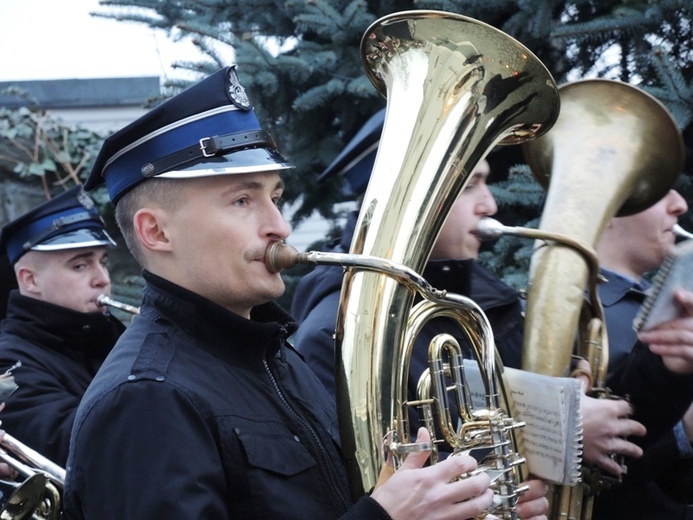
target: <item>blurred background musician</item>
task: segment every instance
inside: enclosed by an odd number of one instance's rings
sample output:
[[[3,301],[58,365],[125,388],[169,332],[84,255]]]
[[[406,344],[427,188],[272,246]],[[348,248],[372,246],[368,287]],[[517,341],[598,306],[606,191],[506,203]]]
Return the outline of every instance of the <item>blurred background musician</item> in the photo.
[[[651,285],[645,275],[657,270],[676,243],[673,229],[679,219],[688,209],[687,203],[677,191],[672,189],[659,201],[645,210],[634,215],[612,218],[596,247],[601,266],[601,273],[605,281],[597,287],[604,309],[609,340],[609,375],[617,373],[638,341],[638,336],[633,327],[633,321]],[[624,478],[623,484],[601,493],[595,500],[594,520],[615,518],[650,519],[656,518],[679,519],[693,519],[693,405],[674,428],[663,435],[660,440],[646,450],[641,460],[628,462],[629,472]]]
[[[103,221],[90,197],[85,194],[79,185],[56,196],[4,226],[0,238],[0,249],[13,267],[18,289],[12,290],[7,301],[7,316],[0,324],[0,370],[5,370],[19,362],[13,373],[18,388],[7,400],[5,408],[0,414],[3,427],[15,437],[59,465],[64,466],[67,460],[70,434],[77,407],[92,378],[124,329],[123,324],[97,304],[97,296],[110,293],[110,281],[107,263],[108,251],[115,243],[105,230]]]

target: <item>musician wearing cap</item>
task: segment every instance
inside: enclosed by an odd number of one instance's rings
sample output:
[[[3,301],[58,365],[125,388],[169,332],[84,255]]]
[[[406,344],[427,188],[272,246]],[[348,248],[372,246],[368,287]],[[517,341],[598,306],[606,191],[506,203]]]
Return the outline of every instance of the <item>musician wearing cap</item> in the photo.
[[[453,457],[437,465],[423,468],[429,452],[411,453],[401,468],[368,495],[352,499],[342,459],[334,404],[319,381],[286,340],[296,328],[292,318],[271,301],[285,291],[282,278],[265,267],[265,252],[270,242],[286,239],[290,231],[279,210],[284,185],[279,174],[291,167],[278,153],[270,136],[262,130],[232,67],[221,70],[157,107],[106,140],[86,184],[89,189],[104,183],[116,208],[116,217],[130,250],[142,266],[146,283],[140,313],[117,342],[87,391],[77,413],[70,446],[64,509],[68,519],[208,519],[251,518],[311,519],[344,517],[369,519],[470,518],[482,512],[493,501],[489,478],[484,472],[456,480],[477,468],[471,456]],[[422,428],[419,441],[427,442],[427,432]]]
[[[4,372],[11,367],[17,388],[7,399],[5,407],[0,414],[3,429],[57,464],[65,466],[71,429],[78,405],[88,385],[117,339],[126,327],[97,304],[99,294],[110,294],[110,280],[107,265],[108,249],[116,244],[105,230],[103,222],[91,198],[78,186],[56,196],[6,225],[0,235],[0,252],[13,267],[18,288],[10,292],[7,304],[7,316],[0,324],[0,371]]]

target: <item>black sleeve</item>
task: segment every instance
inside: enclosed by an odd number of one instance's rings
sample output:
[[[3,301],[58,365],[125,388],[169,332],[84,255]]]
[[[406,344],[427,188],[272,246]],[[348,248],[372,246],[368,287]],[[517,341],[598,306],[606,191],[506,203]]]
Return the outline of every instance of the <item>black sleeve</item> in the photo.
[[[670,372],[663,363],[661,357],[650,352],[646,345],[638,342],[629,356],[615,368],[613,374],[606,383],[615,395],[629,398],[633,405],[634,411],[633,419],[643,423],[647,429],[646,437],[632,440],[644,448],[654,443],[668,433],[681,417],[693,400],[693,374],[681,375]]]
[[[391,520],[391,518],[378,502],[369,496],[364,496],[351,507],[348,512],[341,516],[339,520]]]

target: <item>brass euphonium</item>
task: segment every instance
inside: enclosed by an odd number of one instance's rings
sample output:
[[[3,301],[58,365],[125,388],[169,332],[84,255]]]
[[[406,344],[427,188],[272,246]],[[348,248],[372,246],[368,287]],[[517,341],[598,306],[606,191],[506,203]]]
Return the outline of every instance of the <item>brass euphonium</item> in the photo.
[[[536,179],[548,189],[539,227],[541,233],[567,236],[580,246],[553,239],[538,241],[531,259],[523,351],[523,369],[555,376],[567,376],[574,348],[591,363],[594,376],[592,395],[599,397],[609,396],[605,384],[608,361],[608,342],[602,308],[595,287],[598,275],[594,248],[609,219],[642,211],[663,197],[673,185],[682,168],[684,155],[683,141],[674,119],[658,100],[634,86],[612,80],[584,80],[560,86],[561,112],[552,130],[541,138],[524,145],[525,155]],[[586,467],[583,473],[583,484],[572,489],[570,498],[564,490],[550,518],[591,518],[592,500],[601,487],[609,485],[609,477]],[[590,295],[589,303],[584,297],[586,289]]]
[[[367,75],[387,101],[387,109],[376,161],[365,195],[348,257],[363,257],[394,266],[403,276],[349,262],[343,284],[336,333],[338,407],[342,440],[352,491],[356,498],[374,487],[383,464],[381,449],[384,439],[389,439],[390,454],[397,458],[413,450],[428,448],[411,444],[406,417],[407,382],[413,332],[429,319],[444,312],[457,318],[473,346],[486,383],[487,409],[473,415],[486,425],[488,441],[497,457],[492,463],[502,474],[496,496],[509,496],[503,517],[513,518],[517,497],[516,478],[507,478],[516,457],[508,443],[513,434],[502,405],[504,390],[501,367],[497,365],[493,335],[485,315],[472,300],[427,290],[403,280],[422,272],[443,222],[478,162],[497,144],[517,144],[542,134],[555,122],[559,108],[556,84],[542,63],[525,47],[496,28],[463,16],[438,11],[412,11],[393,14],[376,21],[364,34],[360,50]],[[457,448],[466,441],[452,433],[448,443]],[[417,291],[425,300],[412,310]],[[447,302],[426,301],[426,292]]]

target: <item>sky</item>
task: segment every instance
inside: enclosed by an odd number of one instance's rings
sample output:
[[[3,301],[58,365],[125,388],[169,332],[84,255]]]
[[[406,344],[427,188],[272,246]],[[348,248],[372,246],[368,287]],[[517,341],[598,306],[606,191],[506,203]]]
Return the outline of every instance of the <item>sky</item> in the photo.
[[[198,54],[191,42],[173,42],[161,31],[155,31],[142,24],[91,17],[88,13],[105,9],[98,4],[98,0],[0,0],[0,81],[52,79],[74,79],[143,76],[159,76],[163,78],[178,74],[170,69],[170,65],[174,60],[195,58]]]

